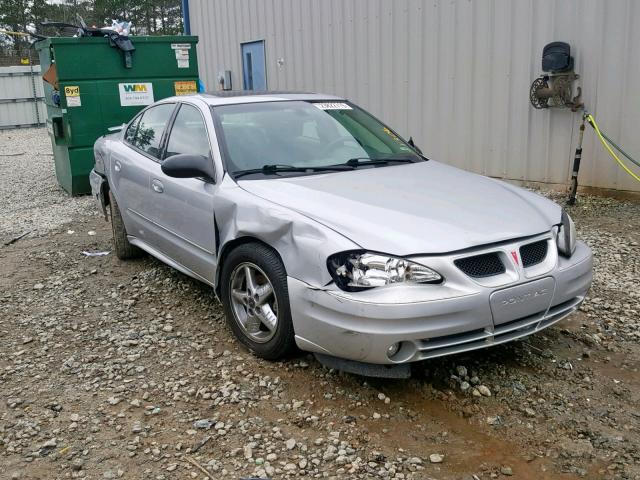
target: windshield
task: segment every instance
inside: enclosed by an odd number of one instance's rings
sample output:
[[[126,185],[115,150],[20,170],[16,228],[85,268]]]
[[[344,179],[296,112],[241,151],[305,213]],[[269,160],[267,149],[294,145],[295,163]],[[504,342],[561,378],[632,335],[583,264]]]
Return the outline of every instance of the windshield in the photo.
[[[254,173],[259,176],[289,170],[286,175],[312,173],[314,169],[325,172],[329,166],[343,165],[349,169],[362,166],[375,167],[392,165],[396,162],[415,162],[423,160],[408,144],[382,123],[358,107],[344,102],[324,102],[284,101],[217,106],[213,108],[214,116],[223,136],[226,153],[227,170],[234,173],[263,169]]]

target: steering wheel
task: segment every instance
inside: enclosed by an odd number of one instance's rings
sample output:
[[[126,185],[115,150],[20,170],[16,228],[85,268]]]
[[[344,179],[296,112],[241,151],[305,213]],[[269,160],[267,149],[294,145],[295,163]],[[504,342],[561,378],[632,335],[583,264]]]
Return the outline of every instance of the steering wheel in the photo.
[[[359,145],[359,142],[355,138],[351,137],[352,138],[345,137],[341,137],[325,145],[319,153],[318,157],[326,157],[329,152],[333,151],[337,147],[346,143],[351,142],[355,143]]]

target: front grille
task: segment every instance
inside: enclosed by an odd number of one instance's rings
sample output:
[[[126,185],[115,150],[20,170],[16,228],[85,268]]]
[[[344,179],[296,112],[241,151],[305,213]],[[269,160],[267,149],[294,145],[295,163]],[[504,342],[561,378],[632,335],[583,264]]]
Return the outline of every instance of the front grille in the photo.
[[[505,267],[498,253],[496,251],[491,253],[483,254],[469,257],[461,258],[454,261],[454,264],[467,275],[474,278],[481,278],[493,276],[505,273]]]
[[[419,352],[418,359],[434,358],[446,355],[464,352],[508,342],[531,334],[541,330],[557,322],[576,310],[582,301],[582,297],[575,297],[551,308],[547,311],[527,316],[490,328],[482,328],[450,335],[429,338],[420,340],[417,344]]]
[[[546,239],[527,244],[520,247],[520,255],[523,267],[526,268],[543,262],[547,255],[548,243]]]

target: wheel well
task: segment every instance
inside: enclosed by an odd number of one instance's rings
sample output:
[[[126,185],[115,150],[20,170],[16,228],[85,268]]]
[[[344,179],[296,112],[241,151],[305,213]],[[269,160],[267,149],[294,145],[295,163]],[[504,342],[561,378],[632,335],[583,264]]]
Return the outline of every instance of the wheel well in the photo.
[[[102,185],[102,194],[105,201],[105,205],[109,205],[110,204],[110,200],[109,193],[110,189],[109,184],[107,179]]]
[[[219,299],[220,297],[220,277],[224,263],[230,252],[241,245],[249,243],[257,243],[262,245],[274,252],[278,257],[284,266],[282,258],[278,251],[270,245],[257,237],[248,236],[244,236],[232,240],[226,243],[222,248],[218,256],[215,283],[215,292]],[[285,270],[286,272],[286,265]]]

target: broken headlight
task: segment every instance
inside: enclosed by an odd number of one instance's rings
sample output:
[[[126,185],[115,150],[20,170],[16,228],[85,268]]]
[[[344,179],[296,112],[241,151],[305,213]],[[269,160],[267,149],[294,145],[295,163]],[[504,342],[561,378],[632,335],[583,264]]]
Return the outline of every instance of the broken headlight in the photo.
[[[562,222],[558,229],[557,244],[559,253],[566,257],[570,257],[576,249],[576,234],[574,222],[568,214],[563,209],[561,220]]]
[[[442,279],[441,275],[427,267],[405,259],[372,252],[351,251],[335,254],[328,258],[327,263],[329,271],[336,284],[342,289],[348,291],[358,291],[376,287],[400,283],[409,284],[427,284],[440,283]]]

